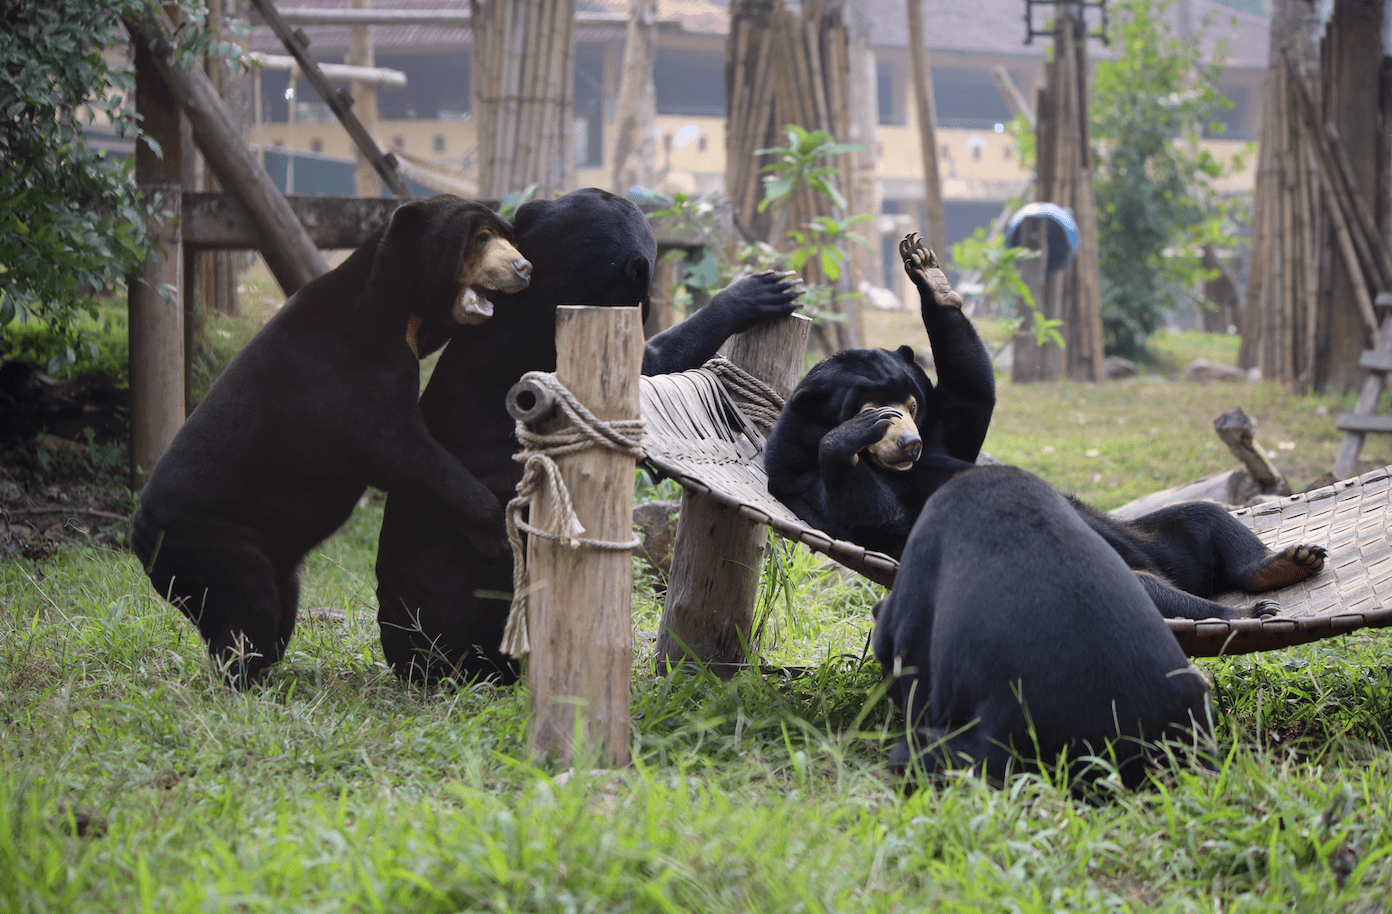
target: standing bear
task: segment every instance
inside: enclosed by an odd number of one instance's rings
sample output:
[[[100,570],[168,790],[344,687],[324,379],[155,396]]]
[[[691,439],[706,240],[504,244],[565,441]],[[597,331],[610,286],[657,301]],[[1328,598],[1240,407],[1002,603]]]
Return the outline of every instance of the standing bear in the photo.
[[[247,686],[282,657],[296,622],[300,565],[307,553],[344,523],[368,485],[388,490],[409,486],[437,505],[441,524],[488,555],[501,553],[504,534],[502,502],[429,434],[419,406],[419,357],[443,345],[459,325],[474,325],[493,316],[489,298],[526,287],[533,266],[514,247],[512,227],[481,204],[445,195],[403,204],[342,265],[298,290],[232,360],[181,428],[151,474],[133,522],[132,545],[157,592],[196,623],[212,655],[233,685]]]
[[[526,371],[555,371],[555,311],[560,304],[640,305],[646,318],[657,249],[652,229],[636,203],[591,187],[548,201],[531,201],[520,208],[513,222],[519,249],[535,266],[529,288],[497,299],[497,314],[487,325],[455,336],[442,355],[420,400],[429,433],[504,504],[512,497],[524,471],[512,458],[519,446],[505,404],[507,391]],[[491,676],[508,683],[517,677],[516,665],[499,650],[512,597],[511,553],[486,550],[453,528],[434,495],[422,486],[405,486],[391,492],[386,503],[376,568],[381,638],[385,657],[399,676],[415,681]],[[800,282],[783,273],[763,272],[734,281],[699,312],[646,342],[643,374],[670,373],[700,366],[733,334],[792,313],[802,292]]]

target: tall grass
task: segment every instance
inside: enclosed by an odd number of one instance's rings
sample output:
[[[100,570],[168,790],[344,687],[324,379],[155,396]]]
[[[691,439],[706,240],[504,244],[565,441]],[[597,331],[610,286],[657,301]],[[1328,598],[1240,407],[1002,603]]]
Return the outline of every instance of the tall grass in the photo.
[[[1392,654],[1385,634],[1367,633],[1281,652],[1204,662],[1221,712],[1219,739],[1229,748],[1217,773],[1183,769],[1097,806],[1080,801],[1046,777],[1023,777],[998,791],[969,776],[955,777],[905,798],[880,767],[901,726],[883,696],[877,667],[861,659],[875,587],[841,577],[804,551],[781,545],[764,580],[765,661],[813,668],[805,675],[743,673],[729,682],[684,672],[656,676],[641,641],[633,681],[633,766],[622,771],[565,773],[527,752],[525,688],[502,689],[483,684],[425,690],[403,686],[386,670],[377,647],[371,567],[381,499],[369,498],[343,531],[309,558],[301,621],[287,657],[265,687],[243,695],[226,692],[209,668],[194,628],[154,596],[134,558],[117,548],[71,548],[39,566],[9,561],[0,569],[0,910],[579,911],[1232,910],[1377,911],[1391,898]],[[660,610],[652,591],[640,585],[635,625],[650,631]]]

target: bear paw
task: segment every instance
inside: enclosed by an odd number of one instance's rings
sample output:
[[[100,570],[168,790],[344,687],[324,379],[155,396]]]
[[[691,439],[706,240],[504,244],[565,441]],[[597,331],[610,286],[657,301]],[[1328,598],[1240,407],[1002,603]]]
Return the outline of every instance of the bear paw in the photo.
[[[919,289],[921,298],[930,297],[938,306],[963,308],[963,299],[952,287],[942,270],[934,252],[923,245],[920,234],[914,232],[906,236],[899,244],[899,251],[907,274]]]
[[[823,463],[830,462],[848,464],[853,466],[859,462],[859,452],[884,439],[891,425],[903,415],[901,411],[892,407],[874,407],[865,409],[840,425],[824,436],[819,447],[819,461]]]
[[[1300,544],[1288,548],[1270,557],[1255,570],[1247,574],[1242,587],[1248,592],[1261,592],[1278,589],[1298,583],[1323,570],[1328,551],[1323,546]]]

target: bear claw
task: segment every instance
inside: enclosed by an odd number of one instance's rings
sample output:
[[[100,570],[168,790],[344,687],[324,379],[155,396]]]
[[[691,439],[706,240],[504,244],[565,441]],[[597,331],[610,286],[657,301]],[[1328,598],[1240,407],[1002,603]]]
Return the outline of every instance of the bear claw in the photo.
[[[940,306],[962,308],[964,303],[961,297],[952,287],[942,270],[934,252],[923,245],[921,237],[918,232],[912,232],[899,242],[899,250],[907,274],[919,289],[921,297],[931,296],[934,302]]]

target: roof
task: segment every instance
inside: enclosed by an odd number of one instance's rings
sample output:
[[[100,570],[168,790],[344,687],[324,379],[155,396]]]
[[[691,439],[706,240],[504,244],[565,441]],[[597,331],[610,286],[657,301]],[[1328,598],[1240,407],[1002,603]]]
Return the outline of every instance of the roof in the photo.
[[[1025,45],[1024,0],[923,0],[929,52],[975,52],[1007,56],[1042,57],[1049,42],[1041,37]],[[1205,34],[1208,51],[1218,39],[1228,39],[1228,65],[1263,70],[1267,64],[1269,17],[1249,11],[1261,6],[1261,0],[1176,0],[1168,15],[1177,33],[1183,4],[1187,4],[1193,31],[1200,32],[1206,19],[1213,19]],[[729,5],[728,0],[659,0],[659,21],[688,34],[722,36],[729,32]],[[440,48],[473,43],[470,28],[429,26],[376,26],[373,43],[380,52],[389,53],[407,48]],[[907,47],[907,18],[905,0],[867,0],[872,45],[882,48]],[[316,57],[345,52],[348,45],[348,27],[304,27]],[[377,0],[376,10],[470,10],[469,0]],[[628,13],[629,0],[576,0],[579,10],[621,16]],[[585,26],[577,30],[577,40],[584,42],[611,40],[622,35],[622,24]],[[349,0],[280,0],[282,13],[296,8],[347,9]],[[268,27],[257,25],[252,30],[252,50],[279,53],[282,48]],[[1041,28],[1046,8],[1035,10],[1035,29]],[[1107,49],[1094,40],[1093,53],[1105,56]],[[1097,22],[1097,11],[1089,9],[1089,22]]]

